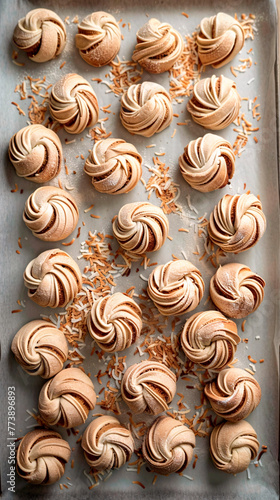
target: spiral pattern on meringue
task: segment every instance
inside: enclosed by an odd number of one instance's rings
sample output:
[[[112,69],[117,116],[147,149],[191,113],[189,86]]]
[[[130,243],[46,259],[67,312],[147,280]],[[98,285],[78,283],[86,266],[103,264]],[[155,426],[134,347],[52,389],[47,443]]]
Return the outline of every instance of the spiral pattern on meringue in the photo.
[[[94,409],[96,401],[96,396],[93,384],[90,378],[79,368],[66,368],[61,371],[53,378],[44,384],[39,394],[38,409],[43,420],[49,425],[59,425],[66,428],[71,428],[83,424],[87,419],[89,411]]]
[[[94,470],[101,471],[109,469],[117,469],[123,466],[130,458],[134,450],[134,441],[131,432],[125,426],[121,424],[117,418],[107,415],[103,415],[93,420],[84,431],[81,445],[83,449],[86,461]]]
[[[122,380],[121,389],[122,397],[133,413],[137,414],[145,412],[155,415],[167,410],[169,404],[175,396],[176,390],[176,379],[175,375],[168,367],[161,363],[153,361],[144,361],[130,366],[126,371]]]
[[[173,111],[170,97],[167,91],[160,84],[146,81],[141,84],[131,85],[123,95],[121,101],[121,108],[120,117],[122,125],[132,134],[138,134],[146,137],[150,137],[156,133],[161,132],[171,124],[173,117]]]
[[[203,65],[212,65],[213,68],[220,68],[232,60],[240,51],[243,48],[245,40],[245,34],[242,26],[238,20],[227,14],[220,12],[218,14],[209,18],[202,19],[200,26],[200,32],[197,37],[198,55],[200,60]]]
[[[64,127],[65,131],[71,134],[79,134],[84,131],[86,127],[94,126],[98,120],[99,110],[97,98],[95,93],[88,81],[81,76],[74,73],[70,73],[61,78],[52,88],[49,103],[50,116]]]
[[[78,26],[78,33],[75,38],[76,46],[79,50],[80,56],[89,64],[95,67],[103,66],[110,63],[115,57],[119,51],[121,42],[121,33],[118,22],[116,20],[111,14],[101,11],[87,15]]]
[[[235,157],[232,146],[228,141],[216,135],[208,133],[204,136],[192,141],[185,147],[184,152],[179,158],[179,165],[181,173],[186,182],[188,182],[192,188],[202,192],[210,192],[222,188],[228,184],[234,173],[235,169]]]
[[[256,433],[252,426],[245,420],[241,420],[240,422],[223,422],[215,427],[212,432],[210,438],[210,451],[212,459],[216,468],[225,472],[235,474],[246,470],[250,464],[250,462],[256,458],[259,448],[259,444]]]
[[[261,399],[261,389],[256,379],[251,374],[244,370],[237,368],[229,368],[221,371],[216,379],[205,386],[204,391],[213,409],[217,415],[231,422],[236,422],[248,417],[253,410],[257,407]]]
[[[56,13],[50,10],[42,8],[38,8],[30,11],[25,17],[19,20],[17,25],[14,30],[13,36],[13,40],[18,49],[25,51],[30,59],[38,63],[46,62],[58,56],[64,49],[66,41],[66,31],[64,23]]]
[[[180,421],[168,416],[161,416],[157,418],[149,429],[144,439],[142,447],[143,458],[147,463],[150,469],[157,474],[166,475],[177,472],[182,472],[189,464],[192,458],[196,441],[194,432]]]
[[[64,190],[53,186],[44,186],[33,192],[26,201],[23,215],[23,219],[27,227],[31,230],[33,235],[38,238],[45,241],[58,241],[68,237],[73,232],[77,225],[79,216],[78,208],[72,196]]]
[[[217,370],[223,370],[227,365],[233,361],[237,346],[240,342],[240,338],[237,332],[237,325],[231,320],[226,318],[223,314],[218,311],[213,310],[200,312],[193,315],[187,320],[183,328],[180,339],[181,346],[187,358],[206,369]]]
[[[210,295],[213,302],[226,316],[233,318],[243,318],[249,314],[253,313],[260,305],[264,297],[264,293],[265,281],[258,275],[252,272],[250,268],[242,264],[236,263],[230,263],[220,267],[210,281]]]
[[[137,42],[132,58],[136,62],[137,62],[146,70],[151,73],[162,73],[171,69],[183,53],[184,45],[183,39],[179,32],[174,29],[171,25],[165,22],[161,23],[158,19],[152,18],[140,28],[136,34]]]
[[[264,234],[266,227],[266,219],[262,209],[262,205],[259,199],[252,194],[233,195],[226,194],[215,207],[210,216],[208,227],[208,233],[209,237],[213,243],[220,247],[223,251],[237,254],[249,249],[255,245]]]
[[[238,117],[241,100],[236,88],[236,84],[232,80],[227,78],[222,75],[218,77],[214,76],[199,80],[194,86],[193,96],[187,104],[187,109],[195,122],[207,129],[216,130],[220,130],[226,128]]]
[[[142,175],[142,158],[135,147],[131,144],[121,139],[108,138],[95,143],[84,166],[84,171],[91,177],[92,183],[96,190],[100,192],[115,195],[129,192],[135,187]]]
[[[47,182],[55,177],[59,172],[61,168],[63,156],[61,143],[59,137],[54,131],[39,124],[35,124],[26,126],[13,135],[9,144],[9,158],[15,169],[18,176],[36,183],[42,183]]]
[[[30,375],[37,376],[47,379],[52,377],[62,370],[63,364],[67,359],[68,353],[68,347],[66,339],[63,333],[59,330],[50,322],[42,320],[34,320],[24,325],[16,334],[12,342],[11,349],[14,354],[16,360],[25,371]]]
[[[77,294],[81,290],[82,284],[82,277],[79,268],[73,259],[65,252],[59,249],[53,249],[41,253],[27,265],[23,276],[25,285],[28,289],[28,297],[41,306],[54,308],[59,307],[63,307],[69,303]]]

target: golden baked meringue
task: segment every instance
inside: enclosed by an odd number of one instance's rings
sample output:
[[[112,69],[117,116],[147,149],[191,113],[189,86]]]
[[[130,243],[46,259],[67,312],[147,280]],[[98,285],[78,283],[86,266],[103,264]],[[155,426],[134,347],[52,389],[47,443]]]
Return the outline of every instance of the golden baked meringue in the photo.
[[[157,474],[166,475],[176,472],[182,472],[188,465],[192,458],[196,440],[194,432],[180,421],[168,416],[159,416],[154,422],[145,436],[142,446],[143,457],[151,470]]]
[[[23,214],[23,219],[27,227],[31,230],[33,235],[38,238],[45,241],[58,241],[68,237],[73,232],[77,225],[79,216],[78,208],[74,199],[69,193],[62,189],[52,186],[45,186],[39,188],[30,195],[25,204],[25,208]]]
[[[109,63],[113,60],[119,51],[121,42],[121,33],[118,22],[116,20],[111,14],[101,11],[87,15],[78,26],[78,33],[75,37],[76,45],[82,58],[89,64],[95,67],[103,66]]]
[[[85,163],[84,170],[91,178],[93,185],[97,191],[104,193],[116,195],[129,192],[135,187],[142,175],[142,158],[135,147],[131,144],[121,139],[108,138],[104,140],[96,141]]]
[[[52,118],[64,126],[65,131],[71,134],[79,134],[84,131],[86,127],[94,126],[98,120],[99,110],[97,98],[95,93],[89,82],[79,75],[74,73],[70,73],[61,78],[52,88],[49,103],[49,108]]]
[[[187,358],[206,369],[217,370],[221,370],[233,361],[237,346],[240,342],[240,338],[237,332],[237,326],[232,320],[228,319],[221,313],[215,310],[209,311],[202,311],[191,316],[186,322],[183,328],[180,338],[181,346]]]
[[[59,307],[63,307],[69,303],[77,294],[81,290],[82,284],[82,277],[78,266],[72,258],[65,252],[59,249],[53,249],[41,253],[27,265],[23,276],[25,285],[28,289],[28,297],[41,306],[54,308]]]
[[[264,294],[265,281],[258,275],[252,272],[250,268],[242,264],[236,263],[231,263],[219,267],[215,274],[211,279],[210,284],[210,295],[213,302],[226,316],[233,318],[243,318],[257,309],[263,300]]]
[[[149,277],[147,291],[149,296],[161,314],[166,316],[175,315],[181,315],[191,311],[197,307],[203,296],[205,286],[200,272],[191,262],[184,260],[175,260],[162,265],[157,266],[152,272]]]
[[[266,227],[266,219],[262,209],[262,205],[259,199],[252,194],[245,194],[232,196],[226,193],[215,207],[210,216],[208,227],[208,234],[213,243],[220,247],[223,251],[237,254],[251,248],[255,245],[264,234]]]
[[[9,158],[15,168],[17,175],[33,182],[38,183],[42,183],[47,182],[55,177],[59,172],[61,168],[63,156],[62,148],[60,140],[58,136],[54,131],[39,124],[35,124],[24,127],[11,137],[9,145]]]
[[[157,133],[161,132],[171,124],[173,117],[173,111],[170,97],[167,91],[160,84],[146,81],[141,84],[131,85],[123,95],[121,101],[121,107],[120,118],[123,126],[132,134],[143,135],[141,136],[150,137]]]
[[[66,368],[61,371],[53,378],[44,384],[39,394],[38,409],[43,420],[49,425],[59,425],[66,428],[71,428],[83,424],[87,419],[89,411],[94,409],[96,401],[96,396],[93,384],[90,378],[79,368]]]
[[[228,184],[234,173],[235,169],[235,156],[231,144],[226,140],[214,134],[209,133],[204,136],[192,141],[185,147],[184,152],[179,158],[179,164],[180,170],[185,181],[189,183],[192,188],[202,192],[210,192],[222,188]]]
[[[122,380],[121,389],[122,397],[133,413],[137,414],[145,412],[155,415],[167,410],[169,404],[175,396],[176,390],[176,378],[174,373],[166,366],[162,363],[151,361],[144,361],[131,366],[126,370]]]
[[[210,451],[215,467],[225,472],[235,474],[243,471],[247,469],[250,463],[250,461],[255,459],[257,455],[259,447],[259,443],[257,439],[257,434],[251,425],[246,420],[242,420],[238,422],[223,422],[215,427],[212,432],[210,438]]]
[[[52,377],[62,370],[63,364],[67,359],[68,353],[68,347],[66,339],[63,333],[59,330],[50,322],[42,320],[34,320],[24,325],[16,334],[12,342],[11,349],[15,356],[16,360],[29,375],[39,375],[43,378],[47,379]]]
[[[165,22],[161,23],[158,19],[152,18],[140,28],[136,34],[137,42],[132,58],[136,62],[137,62],[146,70],[151,73],[162,73],[171,69],[183,53],[184,45],[183,39],[179,32],[174,29],[171,25]]]
[[[221,371],[216,379],[205,386],[204,391],[212,407],[216,414],[231,422],[236,422],[248,417],[253,410],[257,407],[261,399],[261,389],[256,379],[251,374],[244,370],[237,368],[229,368]]]
[[[205,65],[211,65],[215,68],[220,68],[232,60],[239,52],[243,48],[245,40],[245,36],[243,28],[238,20],[227,14],[220,12],[218,14],[209,18],[202,19],[200,26],[200,32],[197,37],[198,55],[201,62]]]
[[[222,75],[218,77],[214,76],[200,80],[194,85],[193,96],[187,103],[187,109],[191,115],[192,119],[197,123],[207,129],[216,130],[220,130],[225,128],[233,122],[238,117],[241,100],[236,88],[236,84],[232,80],[227,78]]]
[[[28,432],[21,440],[17,452],[17,471],[19,475],[30,483],[37,484],[43,484],[47,485],[52,484],[59,480],[63,475],[65,471],[65,465],[69,460],[71,453],[70,445],[63,439],[59,433],[50,429],[42,429],[38,428]]]
[[[39,8],[30,11],[25,17],[19,20],[17,25],[14,30],[13,36],[13,40],[18,49],[25,51],[30,59],[38,63],[45,62],[55,58],[57,56],[63,51],[66,41],[66,31],[64,23],[56,13],[49,9]]]
[[[131,432],[125,426],[121,424],[117,418],[107,415],[103,415],[93,420],[84,431],[81,445],[84,451],[85,458],[87,462],[94,470],[101,471],[114,468],[117,469],[123,466],[130,458],[134,450],[134,441]]]
[[[118,352],[127,348],[139,338],[142,326],[142,314],[141,309],[135,301],[130,297],[118,292],[98,299],[94,302],[87,318],[87,324],[90,335],[96,342],[101,349],[107,352]]]
[[[123,249],[127,251],[133,256],[139,257],[146,252],[152,252],[157,250],[162,247],[168,235],[169,227],[169,223],[167,218],[162,209],[148,202],[135,202],[124,205],[119,212],[113,223],[113,233],[119,244]]]

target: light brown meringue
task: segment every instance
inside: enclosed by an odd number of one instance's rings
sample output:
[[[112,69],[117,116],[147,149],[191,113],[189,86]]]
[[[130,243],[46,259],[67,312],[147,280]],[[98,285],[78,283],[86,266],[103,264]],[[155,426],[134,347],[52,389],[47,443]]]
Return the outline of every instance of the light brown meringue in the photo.
[[[235,169],[235,156],[231,144],[226,140],[214,134],[209,133],[204,136],[192,141],[185,147],[184,152],[179,158],[179,162],[180,170],[185,181],[189,183],[192,188],[202,192],[210,192],[222,188],[228,184],[234,173]]]
[[[225,128],[233,122],[238,117],[241,100],[236,88],[236,84],[232,80],[227,78],[222,75],[218,77],[214,76],[199,80],[194,86],[193,97],[187,102],[187,109],[191,115],[192,119],[197,123],[207,129],[216,130],[220,130]]]
[[[76,45],[82,58],[89,64],[95,67],[103,66],[110,63],[115,57],[119,51],[121,42],[121,33],[118,22],[116,20],[111,14],[101,11],[87,15],[78,26],[78,33],[75,37]]]
[[[192,458],[196,440],[194,432],[181,422],[168,416],[161,416],[157,418],[149,429],[144,439],[142,447],[143,458],[147,463],[150,469],[157,474],[166,475],[177,472],[182,472],[188,465]]]
[[[92,183],[96,190],[100,192],[115,195],[129,192],[136,186],[142,174],[142,158],[135,147],[131,144],[121,139],[108,138],[104,140],[96,141],[85,163],[84,170],[92,179]]]
[[[84,431],[81,445],[84,451],[85,458],[87,462],[94,470],[101,471],[114,468],[117,469],[123,466],[130,458],[134,450],[134,441],[131,432],[125,426],[121,424],[117,418],[107,415],[103,415],[93,420]]]
[[[183,53],[184,45],[183,39],[179,32],[174,29],[170,24],[161,22],[154,18],[152,18],[139,29],[136,35],[137,39],[137,44],[133,53],[132,59],[137,62],[146,70],[151,73],[162,73],[171,69]]]
[[[234,474],[241,472],[247,469],[250,463],[250,461],[255,459],[257,455],[259,447],[259,443],[257,439],[257,434],[251,425],[246,420],[242,420],[239,422],[223,422],[215,427],[212,432],[210,438],[210,453],[215,466],[219,469],[226,472]]]
[[[33,235],[38,238],[45,241],[58,241],[68,237],[76,227],[78,222],[79,214],[78,208],[74,199],[69,193],[62,189],[52,186],[44,186],[33,192],[26,201],[23,215],[23,219],[27,227],[31,230]]]
[[[233,361],[237,346],[240,342],[240,338],[237,332],[237,325],[231,320],[226,318],[223,314],[216,310],[199,312],[193,315],[187,320],[182,331],[180,339],[181,346],[188,359],[206,369],[217,370],[221,370],[231,362]]]
[[[127,348],[139,338],[142,326],[142,314],[141,309],[135,301],[130,297],[119,292],[98,299],[94,302],[87,318],[87,324],[90,335],[96,342],[101,349],[107,352],[118,352]]]
[[[49,425],[59,425],[66,428],[71,428],[83,424],[87,419],[89,411],[95,408],[96,400],[96,396],[93,384],[90,378],[79,368],[66,368],[61,371],[53,378],[44,384],[39,394],[38,409],[43,420]]]
[[[244,194],[240,195],[225,195],[214,208],[210,216],[208,227],[208,234],[213,243],[220,247],[223,251],[237,254],[251,248],[256,244],[263,235],[266,228],[266,219],[262,209],[262,205],[259,199],[252,194]]]
[[[173,315],[181,315],[191,311],[197,307],[203,296],[205,286],[200,272],[193,264],[185,260],[175,260],[156,267],[149,276],[147,291],[149,296],[161,314],[168,316]]]
[[[39,375],[43,378],[47,379],[52,377],[62,370],[63,364],[67,359],[68,353],[68,347],[66,339],[63,333],[59,330],[50,322],[42,320],[34,320],[24,325],[16,334],[12,342],[11,349],[15,356],[16,360],[29,375]]]
[[[84,131],[86,127],[94,126],[98,120],[99,110],[97,98],[95,93],[89,82],[79,75],[74,73],[70,73],[61,78],[52,88],[49,103],[49,109],[52,116],[55,120],[64,126],[65,131],[71,134],[79,134]]]
[[[198,53],[200,61],[205,65],[211,65],[215,68],[220,68],[232,60],[239,52],[243,48],[245,40],[245,36],[243,28],[238,20],[227,14],[220,12],[218,14],[209,18],[202,19],[200,26],[200,32],[197,37]]]
[[[47,182],[55,177],[59,172],[61,168],[63,156],[62,148],[60,140],[58,136],[54,131],[39,124],[35,124],[24,127],[11,137],[9,145],[9,158],[16,170],[17,175],[33,182],[38,183],[42,183]]]
[[[59,249],[53,249],[41,253],[27,265],[23,276],[25,285],[28,289],[28,297],[41,306],[54,308],[59,307],[63,307],[69,303],[77,294],[81,290],[82,284],[82,277],[78,266],[72,258],[65,252]]]
[[[176,379],[175,375],[168,367],[161,363],[153,361],[143,361],[129,367],[126,371],[122,380],[121,389],[122,397],[133,413],[137,414],[145,412],[155,415],[167,410],[169,404],[175,396],[176,390]]]
[[[227,316],[234,318],[243,318],[257,309],[263,300],[264,294],[265,281],[259,276],[252,272],[250,268],[242,264],[236,263],[231,263],[220,267],[210,281],[210,296],[215,305],[219,309]]]
[[[212,407],[216,414],[231,422],[236,422],[248,417],[253,410],[257,407],[261,399],[261,389],[256,379],[251,374],[244,370],[237,368],[229,368],[221,371],[216,379],[205,386],[204,391]]]
[[[25,17],[19,20],[17,25],[14,30],[13,36],[13,40],[18,49],[24,50],[32,61],[39,63],[45,62],[55,58],[57,56],[63,51],[66,41],[66,31],[64,23],[56,13],[49,9],[39,8],[30,11]]]
[[[152,252],[157,250],[162,247],[168,235],[169,227],[169,223],[167,218],[162,209],[148,202],[136,202],[123,205],[113,223],[113,233],[121,247],[127,251],[132,255],[139,257],[146,252]]]
[[[59,480],[63,476],[65,469],[65,465],[69,460],[71,453],[70,445],[63,439],[59,433],[49,429],[34,429],[26,434],[21,440],[17,452],[17,471],[19,475],[30,483],[37,484],[43,484],[47,485],[52,484]]]
[[[136,134],[148,137],[160,132],[166,128],[171,124],[173,117],[173,111],[170,97],[167,91],[160,84],[146,81],[141,84],[131,85],[123,95],[121,101],[121,107],[120,118],[123,126],[132,134]]]

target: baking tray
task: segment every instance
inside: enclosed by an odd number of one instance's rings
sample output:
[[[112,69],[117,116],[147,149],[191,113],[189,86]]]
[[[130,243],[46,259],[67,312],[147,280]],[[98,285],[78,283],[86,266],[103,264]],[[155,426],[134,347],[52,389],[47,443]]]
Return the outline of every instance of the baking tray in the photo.
[[[44,0],[44,7],[55,10],[63,20],[67,15],[71,21],[77,13],[80,19],[94,10],[107,10],[126,24],[120,57],[130,59],[135,41],[135,33],[147,20],[146,14],[169,22],[184,35],[192,32],[203,17],[212,15],[222,10],[230,14],[252,13],[256,15],[257,32],[254,42],[247,41],[240,54],[244,55],[253,46],[253,66],[235,79],[241,97],[258,98],[262,117],[256,145],[251,137],[236,165],[236,173],[230,185],[222,190],[203,195],[193,190],[182,180],[178,167],[178,156],[189,141],[203,135],[206,131],[190,120],[188,127],[177,127],[176,137],[170,139],[177,122],[160,134],[148,139],[130,135],[118,121],[119,101],[113,94],[106,94],[106,85],[92,84],[101,106],[112,103],[111,110],[117,113],[107,121],[106,127],[113,137],[121,137],[135,144],[143,156],[145,165],[151,165],[154,152],[166,152],[164,160],[170,167],[173,180],[180,184],[181,193],[179,201],[183,207],[184,215],[171,214],[169,218],[172,241],[168,240],[155,257],[159,264],[170,260],[172,252],[181,258],[181,250],[201,270],[206,286],[204,298],[197,310],[210,309],[212,304],[204,302],[208,295],[210,278],[215,271],[210,262],[201,261],[192,253],[201,242],[192,229],[189,233],[178,233],[178,228],[190,225],[194,213],[187,206],[186,195],[190,195],[192,205],[198,209],[198,217],[210,212],[222,195],[243,192],[244,183],[254,194],[260,194],[268,224],[265,235],[254,248],[237,256],[228,256],[220,262],[243,262],[266,279],[265,298],[259,309],[247,318],[245,333],[241,332],[241,321],[237,321],[240,336],[249,338],[249,344],[241,343],[237,352],[238,362],[236,366],[248,367],[248,353],[257,360],[264,358],[265,362],[257,365],[256,377],[262,387],[262,400],[260,406],[247,418],[257,432],[260,443],[268,446],[268,451],[262,459],[263,467],[250,466],[250,480],[245,472],[234,477],[215,470],[209,455],[208,439],[197,438],[196,452],[199,456],[195,470],[190,465],[186,472],[193,480],[178,476],[158,477],[156,484],[152,485],[154,475],[142,467],[140,474],[126,471],[126,467],[114,472],[109,480],[89,492],[89,483],[83,472],[89,470],[74,436],[68,438],[65,430],[58,429],[75,449],[71,457],[75,459],[74,470],[67,464],[62,484],[67,476],[72,477],[69,489],[60,490],[58,484],[48,487],[32,486],[16,476],[16,493],[7,492],[8,453],[7,442],[7,386],[16,386],[16,434],[21,437],[32,423],[32,419],[26,421],[26,410],[36,408],[39,391],[44,382],[39,378],[26,376],[16,364],[10,351],[11,339],[22,325],[43,313],[52,314],[54,310],[43,310],[28,300],[21,276],[28,262],[46,248],[62,247],[60,243],[48,244],[35,239],[23,224],[21,215],[25,201],[36,185],[17,177],[7,155],[8,141],[13,134],[26,124],[26,117],[20,116],[11,101],[19,102],[18,94],[14,94],[14,87],[28,74],[36,78],[46,73],[48,83],[53,83],[68,72],[77,72],[89,80],[94,76],[103,78],[108,68],[95,69],[89,66],[81,59],[74,46],[75,24],[66,25],[68,38],[66,47],[59,59],[45,64],[34,64],[21,53],[18,60],[26,62],[22,69],[12,63],[12,33],[17,21],[31,9],[39,6],[38,1],[18,0],[1,0],[2,77],[1,82],[1,143],[2,157],[1,198],[2,208],[1,253],[2,327],[1,390],[2,422],[1,445],[1,473],[3,498],[89,498],[94,495],[107,499],[116,498],[179,499],[189,496],[194,499],[278,499],[278,444],[279,430],[278,363],[279,343],[277,317],[279,305],[279,148],[277,67],[276,50],[278,23],[275,1],[206,0],[202,1],[177,2],[141,0],[138,5],[127,0],[84,2]],[[69,169],[78,171],[74,181],[61,174],[62,185],[71,183],[75,189],[71,192],[77,201],[80,211],[80,220],[85,222],[80,239],[65,249],[75,258],[79,253],[79,242],[86,239],[88,229],[111,233],[111,219],[124,203],[147,198],[147,193],[141,183],[129,194],[112,197],[99,194],[93,189],[88,178],[83,172],[83,161],[74,157],[82,153],[85,157],[92,143],[84,131],[85,140],[63,147]],[[145,286],[134,265],[130,277],[117,279],[117,290],[124,291],[133,284],[138,292]],[[89,356],[91,341],[87,338],[83,354],[87,356],[83,367],[94,375],[101,366]],[[168,75],[151,75],[144,73],[142,79],[156,81],[168,88]],[[186,400],[192,411],[199,402],[198,391],[187,391]],[[229,64],[220,70],[206,69],[205,77],[214,73],[232,77]],[[174,106],[174,112],[180,113],[180,122],[189,118],[184,103]],[[236,136],[231,126],[218,134],[233,142]],[[17,299],[26,300],[26,307],[21,314],[11,314],[11,310],[17,309]],[[83,210],[94,203],[94,212],[102,217],[95,221]],[[23,247],[20,256],[16,254],[18,236],[22,237]],[[139,480],[146,486],[145,491],[131,482]],[[145,145],[156,142],[156,148],[146,150]],[[18,193],[10,193],[16,182],[19,187]],[[150,174],[144,166],[143,177],[147,180]],[[59,130],[62,143],[67,135]],[[159,200],[152,195],[151,201],[159,205]],[[141,269],[142,274],[147,277],[150,271]],[[128,422],[126,414],[120,416],[123,422]],[[181,11],[187,11],[189,19],[181,15]],[[242,106],[246,115],[247,104],[244,100]],[[90,420],[89,416],[87,423],[79,428],[81,433]],[[131,357],[130,363],[138,361],[137,357]],[[57,186],[57,178],[49,183]],[[93,377],[94,386],[99,390],[97,382]],[[65,67],[58,69],[65,59]],[[179,391],[186,386],[178,384]],[[101,411],[97,406],[93,413]],[[246,85],[254,77],[253,83]]]

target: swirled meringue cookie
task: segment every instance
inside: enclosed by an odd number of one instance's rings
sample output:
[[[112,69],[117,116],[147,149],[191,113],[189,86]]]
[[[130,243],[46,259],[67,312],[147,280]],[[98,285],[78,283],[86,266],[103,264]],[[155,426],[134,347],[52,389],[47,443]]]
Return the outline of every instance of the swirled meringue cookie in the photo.
[[[175,375],[168,367],[161,363],[152,361],[143,361],[129,367],[126,371],[122,380],[121,389],[122,398],[126,403],[134,414],[146,412],[155,415],[167,410],[169,404],[175,396],[176,390],[176,379]]]
[[[186,182],[188,182],[192,188],[202,192],[210,192],[222,188],[228,184],[234,173],[235,169],[235,156],[231,144],[226,140],[214,134],[209,133],[204,136],[192,141],[185,147],[184,152],[179,158],[179,165],[181,173]]]
[[[115,195],[129,192],[136,186],[142,174],[142,158],[135,147],[131,144],[121,139],[108,138],[104,140],[96,141],[85,163],[84,170],[91,178],[93,185],[97,191],[104,193]]]
[[[123,466],[130,458],[134,450],[134,441],[131,432],[125,426],[121,424],[117,418],[107,415],[103,415],[93,420],[84,431],[81,445],[84,451],[85,458],[87,462],[94,470],[101,471],[109,469],[117,469]]]
[[[118,23],[114,17],[110,14],[102,11],[98,11],[86,16],[78,26],[78,34],[75,36],[76,46],[79,50],[80,56],[89,64],[95,67],[103,66],[110,63],[115,57],[119,51],[121,42],[121,32]]]
[[[78,208],[72,196],[64,190],[53,186],[44,186],[33,192],[26,201],[23,215],[23,219],[27,227],[31,230],[33,235],[38,238],[45,241],[58,241],[68,237],[73,232],[77,225],[79,216]]]
[[[52,377],[62,370],[63,364],[67,359],[68,353],[68,347],[66,339],[63,333],[59,330],[50,322],[42,320],[34,320],[24,325],[16,334],[12,342],[11,349],[15,356],[16,360],[29,375],[39,375],[43,378],[47,379]]]
[[[19,475],[30,483],[48,485],[52,484],[59,480],[63,475],[65,471],[65,465],[69,460],[71,453],[70,445],[63,439],[59,433],[50,429],[34,429],[26,434],[21,440],[17,452],[17,471]]]
[[[225,472],[235,474],[246,470],[250,464],[251,460],[255,459],[257,455],[259,447],[259,443],[257,439],[257,434],[251,425],[246,420],[242,420],[239,422],[223,422],[215,427],[212,432],[210,438],[210,449],[211,457],[214,463],[215,467]]]
[[[223,314],[216,310],[199,312],[193,315],[187,320],[183,328],[180,338],[181,346],[187,358],[206,369],[217,370],[221,370],[233,361],[237,346],[240,342],[240,338],[237,332],[237,325],[231,320],[226,318]]]
[[[248,417],[253,410],[257,407],[261,399],[261,389],[256,379],[251,374],[244,370],[237,368],[229,368],[221,371],[216,379],[205,386],[204,391],[215,413],[225,419],[232,422],[236,422]]]
[[[82,284],[82,277],[78,266],[72,258],[65,252],[59,249],[53,249],[41,253],[27,265],[23,276],[25,285],[28,289],[28,297],[41,306],[54,308],[59,307],[63,307],[69,303],[77,294],[81,290]]]
[[[169,229],[169,223],[167,218],[162,209],[148,202],[136,202],[127,204],[122,207],[113,223],[113,233],[119,244],[123,249],[127,251],[133,256],[139,257],[146,252],[152,252],[161,248],[167,238]]]
[[[38,409],[43,420],[49,425],[59,425],[66,428],[71,428],[83,424],[87,419],[89,411],[95,408],[96,396],[93,384],[90,378],[79,368],[66,368],[61,371],[53,378],[44,384],[39,394]]]
[[[208,227],[208,234],[213,243],[220,247],[223,251],[237,254],[251,248],[255,245],[264,234],[266,227],[266,219],[262,209],[262,205],[260,201],[255,195],[245,193],[241,195],[225,195],[214,208],[210,216]]]
[[[118,352],[127,348],[139,338],[142,326],[142,314],[141,309],[135,301],[130,297],[119,292],[98,299],[94,302],[87,318],[87,324],[90,335],[96,342],[101,349],[107,352]]]
[[[161,416],[157,418],[149,429],[144,439],[142,447],[143,458],[147,463],[150,469],[157,474],[166,475],[177,472],[181,472],[187,467],[191,460],[193,455],[193,451],[196,442],[194,432],[181,422],[169,416]]]
[[[166,316],[175,315],[181,315],[191,311],[197,307],[203,295],[205,286],[200,272],[191,262],[184,260],[175,260],[162,265],[157,266],[152,272],[149,277],[147,291],[149,296],[161,314]]]
[[[59,137],[54,131],[39,124],[35,124],[24,127],[11,137],[9,145],[9,158],[15,169],[18,176],[36,183],[42,183],[47,182],[55,177],[59,172],[61,168],[63,156],[61,143]]]
[[[146,70],[151,73],[162,73],[171,69],[183,53],[184,45],[183,39],[179,32],[174,29],[171,25],[165,22],[161,23],[158,19],[152,18],[139,29],[136,35],[137,39],[137,44],[133,53],[132,59],[137,62]]]
[[[74,73],[70,73],[61,78],[52,88],[49,103],[50,114],[56,121],[64,126],[65,131],[71,134],[79,134],[84,131],[86,127],[94,126],[98,120],[99,110],[97,98],[95,93],[89,82],[79,75]]]
[[[173,111],[170,97],[167,91],[160,85],[156,83],[146,81],[141,84],[131,85],[123,95],[121,101],[121,107],[120,118],[123,126],[132,134],[143,135],[141,136],[150,137],[157,133],[161,132],[171,124],[173,117]]]
[[[13,36],[13,40],[18,49],[25,51],[30,59],[38,63],[45,62],[55,58],[57,56],[63,51],[66,41],[66,31],[64,23],[56,13],[50,10],[42,8],[38,8],[30,11],[25,17],[19,20],[17,25],[14,30]]]
[[[236,85],[232,80],[227,78],[222,75],[218,77],[214,76],[200,80],[194,85],[193,96],[187,104],[187,109],[191,115],[192,119],[198,124],[207,129],[216,130],[220,130],[225,128],[231,124],[238,116],[240,107],[241,99],[236,89]]]
[[[243,318],[257,309],[263,300],[264,294],[265,281],[248,267],[242,264],[236,263],[231,263],[220,267],[210,281],[210,296],[215,305],[219,309],[227,316],[234,318]]]

